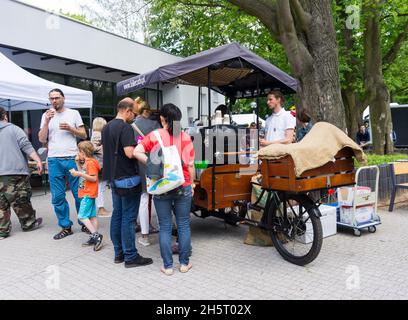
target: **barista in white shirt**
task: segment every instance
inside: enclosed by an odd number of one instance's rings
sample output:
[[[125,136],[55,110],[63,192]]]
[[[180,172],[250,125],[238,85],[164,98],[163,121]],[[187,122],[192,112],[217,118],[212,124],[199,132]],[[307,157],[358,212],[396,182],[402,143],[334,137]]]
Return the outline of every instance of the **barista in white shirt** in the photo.
[[[289,112],[285,110],[282,106],[284,103],[284,97],[282,93],[277,90],[272,90],[267,96],[267,103],[269,107],[272,111],[272,114],[266,119],[265,130],[265,137],[260,139],[260,146],[264,147],[271,144],[287,144],[292,143],[294,137],[296,122],[296,118]]]

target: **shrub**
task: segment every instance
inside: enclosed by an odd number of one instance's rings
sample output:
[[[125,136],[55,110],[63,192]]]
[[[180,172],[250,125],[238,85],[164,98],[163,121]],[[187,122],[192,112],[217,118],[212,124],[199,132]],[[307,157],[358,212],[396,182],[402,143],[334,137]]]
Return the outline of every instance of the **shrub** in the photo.
[[[400,154],[382,155],[370,154],[366,154],[367,156],[368,161],[367,166],[375,165],[379,165],[388,163],[393,162],[397,160],[404,159],[408,159],[408,155],[406,154]],[[357,168],[362,166],[362,164],[358,163],[359,162],[355,161],[355,165]]]

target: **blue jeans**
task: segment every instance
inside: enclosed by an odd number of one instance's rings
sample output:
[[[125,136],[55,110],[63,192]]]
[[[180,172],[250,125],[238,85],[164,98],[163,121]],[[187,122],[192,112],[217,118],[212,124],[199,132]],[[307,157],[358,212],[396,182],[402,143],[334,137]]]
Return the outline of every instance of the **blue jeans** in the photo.
[[[123,254],[125,262],[131,261],[139,256],[135,245],[135,225],[139,208],[141,192],[130,196],[122,197],[117,194],[112,184],[111,185],[113,210],[110,227],[110,234],[114,249],[115,256],[119,256]]]
[[[164,265],[164,268],[173,268],[172,247],[172,212],[173,206],[178,231],[179,253],[179,260],[180,264],[188,265],[189,261],[189,254],[191,247],[190,214],[192,196],[191,185],[183,188],[180,191],[174,190],[165,195],[155,195],[153,198],[160,226],[159,235],[160,250]]]
[[[75,205],[78,213],[80,206],[80,200],[78,197],[78,187],[79,177],[73,177],[68,171],[73,168],[77,169],[75,164],[74,157],[70,158],[56,158],[52,157],[48,159],[48,168],[50,187],[52,198],[52,202],[58,221],[59,226],[63,228],[67,228],[71,227],[72,223],[70,219],[69,205],[66,199],[66,182],[65,177],[67,177],[70,188],[75,200]],[[78,219],[78,224],[82,225],[82,223]]]

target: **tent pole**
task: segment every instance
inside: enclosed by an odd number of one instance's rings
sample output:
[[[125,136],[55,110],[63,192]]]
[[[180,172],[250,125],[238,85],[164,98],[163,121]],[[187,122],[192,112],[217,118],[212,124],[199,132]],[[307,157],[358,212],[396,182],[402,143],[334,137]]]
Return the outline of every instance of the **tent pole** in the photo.
[[[259,96],[260,92],[259,83],[259,73],[257,73],[257,88],[256,105],[256,118],[257,136],[257,150],[259,150]]]
[[[92,115],[92,106],[90,109],[90,120],[89,133],[89,137],[91,137],[92,133],[92,120],[93,122]]]
[[[160,100],[159,102],[160,98],[160,93],[159,88],[160,90],[159,81],[157,84],[157,110],[159,110]]]
[[[213,134],[212,139],[212,144],[213,142],[212,149],[212,210],[216,209],[215,208],[215,176],[216,156],[216,136],[217,135]],[[210,65],[208,68],[208,111],[209,123],[209,127],[211,127],[211,90],[211,74]],[[209,139],[211,135],[210,133],[209,137]]]
[[[209,66],[208,69],[208,123],[210,128],[211,126],[211,90],[210,92],[211,84],[211,71]]]
[[[8,122],[10,122],[10,124],[12,120],[11,111],[11,101],[10,99],[6,99],[8,100]]]
[[[201,121],[201,86],[199,86],[198,91],[198,120]]]

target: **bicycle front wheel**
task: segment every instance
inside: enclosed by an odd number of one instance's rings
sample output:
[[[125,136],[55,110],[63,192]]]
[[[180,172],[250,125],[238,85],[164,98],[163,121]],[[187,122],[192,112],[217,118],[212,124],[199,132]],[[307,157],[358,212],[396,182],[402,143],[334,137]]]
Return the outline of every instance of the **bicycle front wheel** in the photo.
[[[269,207],[267,219],[267,224],[273,227],[270,233],[273,244],[282,257],[286,260],[297,265],[303,266],[313,261],[318,255],[321,249],[323,235],[319,209],[311,199],[306,194],[296,194],[276,193],[272,199]]]

